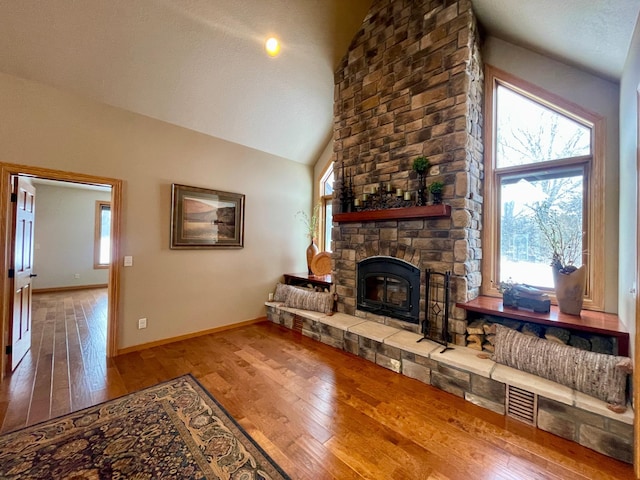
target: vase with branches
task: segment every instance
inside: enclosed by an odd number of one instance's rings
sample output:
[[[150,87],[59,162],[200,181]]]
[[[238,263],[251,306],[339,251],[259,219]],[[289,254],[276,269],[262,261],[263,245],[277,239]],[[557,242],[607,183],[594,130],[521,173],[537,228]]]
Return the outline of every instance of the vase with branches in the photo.
[[[537,202],[530,207],[533,211],[535,222],[545,242],[551,250],[551,264],[558,305],[561,312],[579,316],[583,304],[586,276],[586,270],[582,262],[582,256],[583,252],[582,241],[583,234],[581,230],[568,226],[560,211],[549,203],[549,202]]]
[[[566,224],[557,209],[552,207],[548,202],[536,202],[531,208],[534,215],[535,222],[539,229],[545,242],[551,250],[552,254],[552,267],[561,274],[570,274],[579,268],[575,265],[582,259],[582,232],[576,229],[568,228]]]
[[[300,219],[305,226],[306,234],[310,240],[310,243],[306,251],[306,256],[309,275],[313,274],[311,267],[312,260],[319,251],[319,250],[315,242],[318,230],[321,211],[322,206],[321,203],[317,203],[313,208],[311,215],[304,211],[298,211],[295,216]]]

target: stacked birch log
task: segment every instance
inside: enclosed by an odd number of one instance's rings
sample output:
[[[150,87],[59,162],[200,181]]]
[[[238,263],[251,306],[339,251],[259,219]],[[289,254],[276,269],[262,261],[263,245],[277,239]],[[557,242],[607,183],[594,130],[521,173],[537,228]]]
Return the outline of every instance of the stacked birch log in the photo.
[[[496,330],[496,324],[500,323],[505,326],[519,331],[524,334],[542,338],[561,344],[569,345],[584,350],[608,354],[615,354],[615,349],[612,339],[595,335],[580,335],[572,334],[569,330],[556,327],[545,327],[541,325],[500,318],[498,322],[487,318],[480,318],[470,323],[467,327],[467,347],[489,353],[494,353],[495,349],[494,345]]]

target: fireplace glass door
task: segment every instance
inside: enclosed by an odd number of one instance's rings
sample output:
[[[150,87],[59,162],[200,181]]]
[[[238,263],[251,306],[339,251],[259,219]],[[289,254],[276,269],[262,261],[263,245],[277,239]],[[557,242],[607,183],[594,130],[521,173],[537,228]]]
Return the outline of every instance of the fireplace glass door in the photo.
[[[358,264],[358,294],[357,303],[359,309],[400,319],[412,323],[418,323],[419,317],[419,303],[420,273],[418,269],[409,263],[390,257],[383,257],[379,256],[366,259]]]

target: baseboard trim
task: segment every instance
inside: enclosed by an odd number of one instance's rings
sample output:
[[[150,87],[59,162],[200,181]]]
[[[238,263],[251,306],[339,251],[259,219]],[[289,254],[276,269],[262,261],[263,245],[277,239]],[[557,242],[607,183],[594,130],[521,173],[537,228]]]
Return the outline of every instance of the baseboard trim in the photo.
[[[95,284],[91,285],[79,285],[73,286],[55,287],[35,289],[31,292],[36,293],[48,293],[70,291],[100,288],[107,288],[109,284]]]
[[[137,345],[117,350],[117,356],[164,345],[175,342],[203,336],[210,334],[238,328],[254,324],[268,321],[267,317],[263,316],[255,319],[232,324],[183,335]]]

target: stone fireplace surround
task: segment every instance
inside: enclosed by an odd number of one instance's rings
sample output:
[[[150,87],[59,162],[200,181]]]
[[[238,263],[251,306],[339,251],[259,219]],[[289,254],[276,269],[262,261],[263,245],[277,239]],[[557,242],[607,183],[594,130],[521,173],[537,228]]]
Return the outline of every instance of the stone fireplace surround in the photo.
[[[427,176],[427,183],[437,180],[444,183],[445,214],[361,220],[337,221],[334,215],[332,273],[338,296],[337,311],[351,315],[357,311],[356,264],[368,257],[390,256],[410,263],[421,271],[420,320],[424,319],[424,272],[428,269],[438,272],[451,271],[452,306],[449,327],[453,343],[463,345],[466,337],[466,317],[464,311],[455,307],[455,302],[465,302],[476,297],[480,288],[482,176],[482,103],[483,79],[477,26],[469,0],[374,0],[370,10],[335,75],[334,122],[334,155],[336,176],[333,212],[344,212],[351,209],[339,203],[342,185],[351,185],[357,199],[381,183],[415,194],[418,187],[417,174],[411,168],[414,157],[425,155],[432,164]],[[417,327],[388,317],[367,312],[367,319],[417,332]]]

